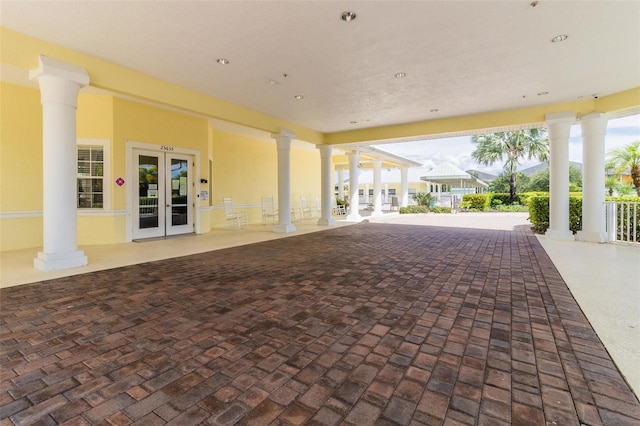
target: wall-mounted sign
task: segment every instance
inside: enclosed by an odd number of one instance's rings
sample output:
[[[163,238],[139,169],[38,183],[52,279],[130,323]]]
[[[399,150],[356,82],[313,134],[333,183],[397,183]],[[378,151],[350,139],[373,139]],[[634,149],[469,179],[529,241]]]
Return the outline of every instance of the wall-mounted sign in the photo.
[[[118,177],[115,181],[115,183],[119,186],[123,186],[125,184],[125,180],[121,177]]]

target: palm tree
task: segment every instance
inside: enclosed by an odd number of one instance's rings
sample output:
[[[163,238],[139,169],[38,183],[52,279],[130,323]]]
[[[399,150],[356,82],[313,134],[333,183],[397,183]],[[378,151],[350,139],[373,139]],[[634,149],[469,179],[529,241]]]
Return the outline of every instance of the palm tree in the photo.
[[[618,173],[623,173],[630,169],[630,172],[633,184],[636,190],[637,195],[640,196],[640,141],[635,141],[621,148],[612,150],[608,152],[608,159],[611,163],[615,164],[615,168]]]
[[[613,196],[615,190],[617,189],[618,185],[618,180],[614,177],[607,177],[605,180],[605,187],[608,191],[609,196]]]
[[[516,171],[519,164],[519,160],[525,156],[529,159],[536,158],[542,161],[547,161],[549,154],[549,144],[545,129],[531,129],[529,130],[521,130],[510,132],[500,132],[484,135],[474,136],[471,142],[478,146],[471,154],[474,159],[479,163],[483,165],[491,165],[498,161],[502,161],[506,156],[506,161],[504,165],[505,172],[509,174],[510,198],[510,203],[514,202],[516,195]]]

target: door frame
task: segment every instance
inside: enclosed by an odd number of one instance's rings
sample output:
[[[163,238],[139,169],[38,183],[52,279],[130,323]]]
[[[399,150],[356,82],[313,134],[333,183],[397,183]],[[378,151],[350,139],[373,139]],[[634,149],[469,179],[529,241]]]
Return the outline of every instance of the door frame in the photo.
[[[133,197],[138,195],[138,188],[134,188],[134,150],[139,150],[154,151],[160,153],[170,153],[191,156],[194,163],[192,177],[193,178],[192,185],[194,193],[193,198],[193,217],[194,233],[201,234],[199,181],[200,183],[200,151],[171,145],[154,144],[134,141],[126,141],[125,148],[125,185],[124,183],[126,202],[126,242],[133,242],[133,215],[134,204]]]

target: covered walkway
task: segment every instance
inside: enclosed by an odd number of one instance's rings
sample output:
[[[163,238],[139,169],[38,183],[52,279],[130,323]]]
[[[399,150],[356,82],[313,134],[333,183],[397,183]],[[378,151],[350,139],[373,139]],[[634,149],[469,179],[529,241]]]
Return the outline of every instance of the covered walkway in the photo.
[[[640,405],[536,236],[523,224],[500,229],[476,229],[391,223],[387,219],[323,231],[46,281],[2,290],[2,422],[20,424],[97,424],[104,421],[114,424],[360,424],[532,424],[637,424],[640,420]],[[178,239],[159,241],[153,251],[174,247]],[[141,250],[148,243],[126,245]]]

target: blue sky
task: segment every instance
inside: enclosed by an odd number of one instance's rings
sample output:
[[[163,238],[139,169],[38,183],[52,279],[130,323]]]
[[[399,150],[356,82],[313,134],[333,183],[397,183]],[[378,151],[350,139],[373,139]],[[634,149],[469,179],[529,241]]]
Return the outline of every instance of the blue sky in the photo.
[[[470,155],[475,146],[471,143],[471,137],[454,137],[456,138],[436,139],[432,140],[380,145],[381,149],[391,152],[422,163],[428,168],[433,167],[443,161],[447,161],[464,170],[473,169],[484,171],[497,175],[502,169],[503,163],[497,163],[492,166],[482,166],[476,163]],[[618,148],[640,139],[640,114],[622,118],[609,120],[605,142],[605,151]],[[569,142],[569,153],[570,161],[582,162],[582,148],[581,129],[579,123],[572,126]],[[525,160],[521,163],[520,170],[538,164],[538,160]]]

